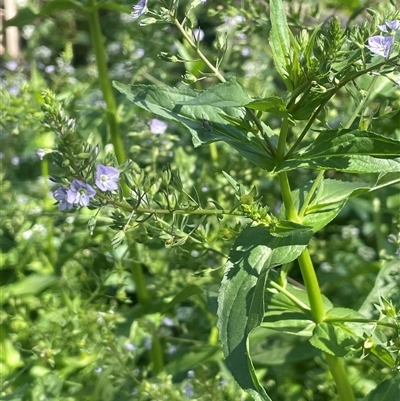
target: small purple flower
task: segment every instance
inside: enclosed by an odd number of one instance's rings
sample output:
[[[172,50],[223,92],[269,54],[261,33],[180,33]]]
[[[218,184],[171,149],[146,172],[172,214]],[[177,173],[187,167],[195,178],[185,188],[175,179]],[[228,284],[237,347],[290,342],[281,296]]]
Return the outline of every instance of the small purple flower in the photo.
[[[90,199],[95,196],[96,192],[90,185],[76,179],[71,182],[70,188],[67,192],[67,197],[66,199],[68,203],[73,204],[78,204],[81,206],[88,206]]]
[[[167,351],[167,353],[170,355],[172,355],[177,352],[177,347],[174,345],[170,345]]]
[[[134,11],[131,14],[132,18],[135,20],[139,18],[140,16],[146,12],[147,4],[147,0],[140,0],[137,5],[136,4],[133,8]]]
[[[40,160],[44,160],[43,159],[46,154],[46,152],[42,149],[38,149],[36,153],[37,155],[40,159]]]
[[[150,129],[151,133],[156,134],[162,134],[166,131],[167,127],[167,123],[163,121],[156,119],[152,119],[150,123]]]
[[[382,25],[378,25],[378,28],[383,32],[388,32],[388,26],[391,31],[395,31],[400,29],[400,20],[394,20],[390,22],[384,22],[386,23]]]
[[[201,29],[194,29],[193,31],[193,35],[196,41],[200,42],[204,40],[205,35],[204,31]]]
[[[169,318],[170,317],[166,317],[162,319],[162,323],[166,326],[168,327],[172,327],[174,326],[174,322],[173,319]]]
[[[74,205],[68,202],[67,201],[67,189],[61,187],[54,191],[53,195],[54,199],[58,202],[58,207],[60,211],[63,211],[71,209]]]
[[[152,342],[151,338],[147,337],[145,337],[144,340],[144,348],[148,350],[150,350],[152,346]]]
[[[126,350],[131,351],[132,351],[132,352],[136,350],[137,348],[136,346],[130,343],[126,343],[128,344],[124,344],[126,345],[124,346]]]
[[[386,37],[378,35],[379,36],[374,36],[369,38],[368,41],[368,45],[365,46],[373,53],[377,55],[385,57],[385,58],[389,56],[390,51],[394,38],[393,36]]]
[[[184,390],[185,394],[186,397],[191,398],[194,396],[194,393],[192,385],[190,383],[186,383],[184,386]]]
[[[13,157],[12,156],[11,163],[12,164],[15,166],[18,166],[20,163],[20,158],[17,156]]]
[[[101,367],[97,367],[95,370],[96,373],[99,374],[101,373],[103,369]]]
[[[96,184],[99,189],[104,192],[109,191],[113,191],[118,189],[118,181],[120,173],[116,168],[99,164],[97,167]]]

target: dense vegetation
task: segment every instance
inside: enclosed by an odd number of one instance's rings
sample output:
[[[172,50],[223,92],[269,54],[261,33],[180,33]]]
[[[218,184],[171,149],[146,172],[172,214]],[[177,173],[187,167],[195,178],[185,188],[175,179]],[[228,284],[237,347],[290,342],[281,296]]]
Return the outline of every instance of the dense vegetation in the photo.
[[[19,27],[21,52],[16,59],[5,51],[1,60],[1,299],[0,320],[2,400],[125,401],[231,400],[316,401],[337,400],[392,401],[400,396],[400,258],[400,16],[393,3],[382,5],[377,1],[292,1],[142,0],[136,5],[123,0],[32,0],[20,2],[16,16],[3,25]]]

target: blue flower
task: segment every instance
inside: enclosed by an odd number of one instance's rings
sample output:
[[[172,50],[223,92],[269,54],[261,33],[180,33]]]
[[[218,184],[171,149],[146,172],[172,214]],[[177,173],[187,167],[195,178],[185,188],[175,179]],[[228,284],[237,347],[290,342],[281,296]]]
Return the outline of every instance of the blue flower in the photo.
[[[74,205],[68,202],[67,201],[67,189],[61,187],[54,191],[53,195],[54,199],[58,202],[58,207],[60,211],[63,211],[71,209]]]
[[[163,121],[156,119],[152,119],[150,123],[150,130],[152,134],[162,134],[166,131],[167,127],[167,123]]]
[[[118,189],[118,181],[120,173],[116,168],[99,164],[97,167],[96,184],[99,189],[104,192],[109,191],[113,191]]]
[[[76,179],[71,182],[70,188],[67,193],[66,201],[71,204],[77,204],[81,206],[88,206],[90,199],[95,196],[96,192],[90,185]]]
[[[400,20],[394,20],[390,22],[385,22],[385,24],[383,25],[378,25],[378,28],[383,32],[388,32],[388,27],[391,31],[395,31],[400,29]]]
[[[194,396],[194,393],[192,385],[190,383],[186,383],[184,386],[184,392],[186,397],[191,398]]]
[[[39,160],[43,160],[45,155],[46,155],[46,152],[42,149],[38,149],[37,152],[37,156],[41,159]]]
[[[138,19],[141,15],[145,13],[147,8],[147,0],[140,0],[137,5],[134,6],[133,9],[134,10],[131,14],[131,15],[134,20]]]
[[[389,56],[390,51],[394,38],[393,36],[386,37],[378,35],[379,36],[374,36],[369,38],[368,41],[368,45],[365,46],[373,53],[377,55],[385,57],[385,58]]]

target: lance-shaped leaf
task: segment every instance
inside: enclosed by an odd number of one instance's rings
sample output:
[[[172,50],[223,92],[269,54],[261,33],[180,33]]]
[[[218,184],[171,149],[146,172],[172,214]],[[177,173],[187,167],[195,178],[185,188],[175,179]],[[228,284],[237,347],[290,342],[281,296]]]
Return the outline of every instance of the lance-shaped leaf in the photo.
[[[285,161],[276,168],[277,172],[296,169],[300,167],[322,169],[320,170],[331,169],[353,173],[383,173],[400,172],[400,159],[399,155],[400,147],[400,141],[395,140],[372,132],[356,130],[354,131],[343,129],[344,130],[325,131],[320,133],[316,140],[307,148],[300,150],[298,154]]]
[[[222,116],[226,115],[236,118],[244,118],[244,110],[232,107],[219,107],[208,105],[198,104],[194,101],[203,93],[194,90],[142,85],[125,85],[117,82],[113,82],[114,87],[122,93],[132,102],[136,105],[167,120],[174,122],[188,129],[192,136],[193,145],[197,146],[219,140],[224,141],[235,149],[253,164],[264,169],[271,170],[274,165],[274,161],[267,153],[261,141],[254,133],[245,131],[228,123]],[[196,104],[185,104],[193,100]]]
[[[270,0],[270,9],[271,31],[269,37],[269,41],[272,51],[274,63],[277,71],[284,81],[288,89],[292,90],[291,84],[288,78],[288,68],[290,48],[290,37],[284,8],[282,0]]]
[[[241,387],[252,395],[255,400],[264,401],[270,399],[258,381],[249,355],[248,342],[248,336],[250,332],[261,324],[264,314],[264,289],[269,269],[280,264],[288,263],[297,258],[307,245],[311,237],[311,230],[282,238],[272,236],[266,227],[261,226],[246,227],[237,238],[230,253],[230,259],[227,264],[223,281],[221,285],[218,302],[218,325],[223,351],[226,358],[226,362],[234,377]]]
[[[236,78],[232,78],[231,80],[215,85],[203,92],[196,98],[180,102],[179,104],[192,105],[208,105],[220,108],[223,107],[239,107],[247,105],[251,100],[245,93],[240,85],[237,83]]]
[[[327,179],[322,181],[312,197],[311,198],[301,223],[304,226],[312,227],[313,232],[317,232],[324,227],[338,215],[345,205],[349,198],[369,191],[370,189],[370,184],[359,182],[349,182],[337,180]],[[294,206],[299,212],[307,198],[312,187],[313,182],[308,182],[303,185],[292,192],[292,196],[294,201]],[[283,204],[280,213],[280,217],[285,217],[285,208]]]

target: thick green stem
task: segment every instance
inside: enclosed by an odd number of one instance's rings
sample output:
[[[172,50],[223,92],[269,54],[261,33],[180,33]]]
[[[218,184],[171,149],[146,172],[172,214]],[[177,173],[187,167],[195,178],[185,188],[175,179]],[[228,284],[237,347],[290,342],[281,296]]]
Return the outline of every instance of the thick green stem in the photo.
[[[312,318],[316,324],[320,323],[324,320],[325,314],[321,291],[319,285],[308,249],[306,248],[301,254],[298,259],[299,265],[306,289],[310,305]],[[346,373],[342,364],[342,362],[339,358],[325,353],[326,359],[333,378],[336,384],[341,401],[355,401],[354,395]],[[295,222],[299,222],[299,217],[294,205],[289,183],[288,178],[286,173],[279,173],[278,175],[287,218]]]
[[[355,399],[352,388],[342,362],[340,358],[325,353],[325,357],[329,367],[331,373],[333,377],[337,387],[339,395],[341,401],[355,401]]]
[[[307,247],[301,254],[298,259],[299,265],[306,289],[311,309],[311,312],[314,322],[319,323],[323,321],[325,314],[320,287],[317,279],[311,258]]]

